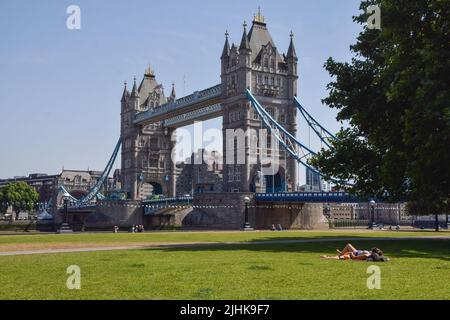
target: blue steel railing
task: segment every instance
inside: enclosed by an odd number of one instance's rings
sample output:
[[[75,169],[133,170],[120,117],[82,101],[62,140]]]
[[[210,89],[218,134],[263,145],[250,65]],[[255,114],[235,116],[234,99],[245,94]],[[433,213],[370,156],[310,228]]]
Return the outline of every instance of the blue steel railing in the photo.
[[[355,195],[345,192],[292,192],[288,193],[258,193],[254,196],[257,202],[347,202],[352,203],[363,202],[367,199],[362,199]]]
[[[176,198],[168,198],[149,200],[143,201],[144,213],[144,215],[150,215],[155,213],[159,210],[169,208],[176,208],[180,206],[186,205],[190,205],[192,203],[193,197],[180,197]]]

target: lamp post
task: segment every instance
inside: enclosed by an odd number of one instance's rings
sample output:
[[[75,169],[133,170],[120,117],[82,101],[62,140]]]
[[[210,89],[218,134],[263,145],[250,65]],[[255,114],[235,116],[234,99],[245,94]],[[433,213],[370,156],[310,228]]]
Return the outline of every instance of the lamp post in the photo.
[[[371,217],[368,228],[370,229],[374,229],[376,227],[375,220],[375,206],[376,202],[373,199],[369,201],[370,207],[370,213]]]
[[[73,232],[69,224],[68,223],[68,210],[69,198],[65,196],[64,196],[63,200],[63,204],[64,218],[60,228],[58,231],[58,233],[69,233]]]
[[[248,205],[250,202],[250,198],[248,196],[244,197],[245,210],[244,223],[244,224],[241,230],[244,231],[250,231],[254,229],[250,226],[248,212]]]
[[[63,200],[64,212],[64,222],[63,224],[67,225],[68,223],[68,207],[69,199],[66,197],[65,196]]]

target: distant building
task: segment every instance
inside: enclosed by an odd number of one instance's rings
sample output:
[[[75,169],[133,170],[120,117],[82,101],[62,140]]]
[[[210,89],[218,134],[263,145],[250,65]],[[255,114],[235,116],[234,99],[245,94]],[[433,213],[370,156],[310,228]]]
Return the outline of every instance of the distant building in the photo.
[[[210,152],[201,148],[196,153],[192,153],[191,157],[186,159],[186,161],[178,166],[181,171],[177,179],[177,194],[180,195],[204,192],[222,192],[222,187],[223,165],[214,160],[216,159],[220,159],[221,155],[216,151]]]
[[[304,187],[305,191],[314,192],[319,192],[323,190],[323,188],[320,174],[314,171],[307,167],[306,170],[306,184]]]
[[[58,195],[60,187],[62,186],[76,198],[80,198],[87,194],[91,188],[95,185],[102,175],[102,171],[82,170],[64,170],[64,168],[60,174],[50,175],[43,173],[35,173],[31,174],[27,177],[17,177],[6,179],[0,179],[0,189],[10,183],[20,182],[24,182],[35,188],[39,195],[39,202],[44,203],[53,202],[60,203],[61,199]],[[121,174],[119,172],[115,172],[113,178],[109,177],[102,189],[101,192],[106,193],[109,191],[120,189],[120,184],[118,178]]]

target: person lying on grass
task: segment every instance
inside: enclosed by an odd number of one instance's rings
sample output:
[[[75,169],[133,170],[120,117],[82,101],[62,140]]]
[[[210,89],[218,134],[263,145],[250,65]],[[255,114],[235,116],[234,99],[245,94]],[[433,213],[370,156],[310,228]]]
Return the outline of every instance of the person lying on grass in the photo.
[[[349,243],[344,247],[343,251],[336,249],[339,255],[333,256],[322,255],[321,258],[327,259],[344,260],[360,260],[377,261],[381,261],[385,262],[389,260],[388,258],[384,256],[382,251],[378,248],[372,248],[371,251],[363,250],[357,250],[353,245]]]

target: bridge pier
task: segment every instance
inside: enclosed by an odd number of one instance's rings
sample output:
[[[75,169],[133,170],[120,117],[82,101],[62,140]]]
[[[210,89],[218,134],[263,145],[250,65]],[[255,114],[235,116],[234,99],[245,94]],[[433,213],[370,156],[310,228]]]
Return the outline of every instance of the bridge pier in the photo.
[[[289,203],[280,205],[276,203],[265,203],[258,206],[255,217],[256,218],[255,225],[258,229],[267,229],[271,228],[272,224],[276,226],[281,225],[283,229],[305,229],[309,230],[324,229],[328,229],[329,227],[328,223],[323,213],[323,203]]]
[[[243,192],[238,192],[234,193],[208,193],[196,195],[193,204],[193,209],[190,213],[183,212],[183,217],[177,220],[181,222],[181,226],[187,228],[224,229],[237,229],[241,228],[244,222],[245,208],[244,197],[250,197],[249,212],[249,219],[250,225],[256,229],[270,229],[273,223],[276,227],[279,223],[285,229],[326,229],[329,227],[328,222],[323,213],[323,203],[288,203],[284,204],[274,203],[258,203],[255,198],[255,193]]]
[[[130,227],[134,225],[139,225],[143,224],[143,213],[141,201],[136,201],[124,200],[122,201],[100,201],[96,207],[96,211],[87,217],[84,223],[87,228],[107,228],[115,226],[124,227]]]

